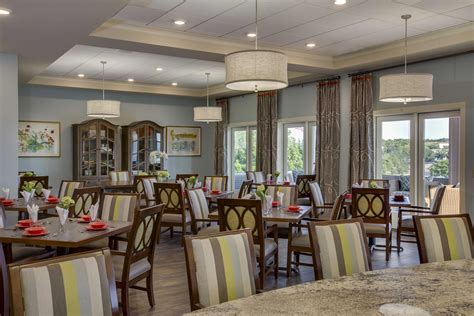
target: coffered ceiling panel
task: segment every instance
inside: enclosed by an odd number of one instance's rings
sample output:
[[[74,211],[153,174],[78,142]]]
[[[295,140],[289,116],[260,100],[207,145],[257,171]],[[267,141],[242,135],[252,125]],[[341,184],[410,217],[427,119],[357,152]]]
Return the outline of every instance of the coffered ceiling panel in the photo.
[[[166,11],[152,8],[148,8],[140,6],[128,5],[115,16],[117,18],[129,21],[130,24],[146,25],[154,21],[166,13]]]
[[[465,20],[448,16],[441,15],[438,15],[416,21],[412,23],[409,22],[409,27],[412,27],[427,31],[433,31],[445,28],[462,24],[467,22]]]
[[[400,3],[414,6],[414,7],[437,13],[442,13],[453,10],[468,6],[473,3],[471,0],[395,0]]]
[[[451,11],[444,13],[446,15],[463,19],[470,21],[474,21],[474,5],[471,5],[466,7]]]

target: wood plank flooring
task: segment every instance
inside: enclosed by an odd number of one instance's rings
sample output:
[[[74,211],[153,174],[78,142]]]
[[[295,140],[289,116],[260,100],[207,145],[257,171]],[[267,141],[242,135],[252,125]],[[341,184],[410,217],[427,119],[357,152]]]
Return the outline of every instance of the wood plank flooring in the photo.
[[[130,289],[130,303],[132,315],[180,315],[190,311],[186,270],[184,252],[180,242],[180,235],[176,235],[173,239],[169,239],[169,234],[163,233],[161,237],[161,241],[156,250],[154,269],[154,285],[156,306],[152,308],[149,307],[147,299],[146,292]],[[389,263],[385,261],[385,251],[374,251],[372,254],[372,261],[373,269],[381,269],[391,267],[395,267],[415,265],[419,264],[418,252],[415,244],[403,243],[404,251],[398,255],[396,251],[392,251]],[[277,281],[270,274],[265,281],[265,290],[269,290],[293,285],[301,283],[315,281],[312,267],[301,267],[298,275],[293,273],[291,277],[287,279],[285,273],[281,272]],[[286,265],[286,239],[281,239],[279,243],[279,248],[280,254],[279,258],[281,266]]]

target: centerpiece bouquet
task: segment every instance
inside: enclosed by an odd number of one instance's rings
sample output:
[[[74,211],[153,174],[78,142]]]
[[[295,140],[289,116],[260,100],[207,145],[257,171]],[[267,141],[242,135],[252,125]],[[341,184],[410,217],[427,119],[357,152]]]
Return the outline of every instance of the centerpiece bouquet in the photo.
[[[60,223],[60,227],[59,232],[64,232],[64,226],[66,223],[68,216],[70,206],[71,207],[75,205],[75,202],[71,197],[67,196],[63,196],[65,197],[61,198],[60,202],[56,207],[56,211],[57,211]]]
[[[157,170],[161,170],[163,166],[161,164],[162,159],[165,160],[169,159],[168,158],[168,156],[166,152],[160,151],[151,151],[149,155],[149,161],[151,165],[153,170],[150,172],[155,175]]]

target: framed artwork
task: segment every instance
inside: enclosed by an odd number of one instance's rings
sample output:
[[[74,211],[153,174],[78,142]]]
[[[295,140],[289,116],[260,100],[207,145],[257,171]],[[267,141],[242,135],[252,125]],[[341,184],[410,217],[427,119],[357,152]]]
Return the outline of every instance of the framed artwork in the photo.
[[[166,126],[166,144],[167,154],[170,156],[201,156],[201,127],[183,126]]]
[[[60,122],[36,121],[19,121],[18,132],[18,157],[60,157]]]

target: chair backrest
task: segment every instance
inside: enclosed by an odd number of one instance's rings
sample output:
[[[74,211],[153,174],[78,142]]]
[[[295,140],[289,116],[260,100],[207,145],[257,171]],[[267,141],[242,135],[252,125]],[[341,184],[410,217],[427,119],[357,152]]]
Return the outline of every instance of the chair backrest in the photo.
[[[364,225],[362,219],[358,218],[354,219],[334,221],[308,222],[308,227],[313,255],[315,274],[317,280],[334,278],[372,270],[369,250]]]
[[[153,206],[136,211],[134,216],[132,228],[128,236],[128,240],[125,255],[124,265],[122,270],[123,272],[121,277],[123,282],[127,281],[129,277],[131,268],[134,263],[146,258],[152,267],[153,265],[157,237],[160,230],[161,221],[164,207],[161,203],[160,205]]]
[[[439,213],[443,199],[446,190],[446,186],[442,185],[441,185],[436,188],[436,189],[432,200],[430,206],[430,211],[434,214],[439,214]]]
[[[35,193],[35,197],[43,197],[42,189],[48,189],[49,185],[49,177],[47,176],[23,176],[19,178],[19,188],[18,192],[20,197],[20,193],[23,189],[22,188],[26,182],[32,182],[35,186],[36,190]]]
[[[444,194],[441,203],[440,208],[438,213],[441,215],[458,214],[460,214],[460,187],[448,186],[446,186]]]
[[[143,199],[145,196],[145,188],[144,188],[142,179],[156,179],[156,176],[150,175],[135,175],[133,179],[133,189],[134,193],[140,193]]]
[[[316,181],[313,181],[308,184],[308,185],[310,189],[310,200],[313,207],[314,208],[318,206],[324,206],[325,203],[324,200],[321,189],[319,185]]]
[[[129,221],[133,220],[135,211],[139,208],[139,194],[133,193],[104,193],[101,198],[99,211],[100,212],[100,218],[103,220]]]
[[[249,194],[251,191],[252,186],[253,182],[253,180],[246,180],[242,182],[241,186],[239,191],[238,198],[241,198],[247,194]]]
[[[130,181],[131,179],[131,175],[129,171],[110,171],[109,174],[109,180],[112,181]]]
[[[154,177],[152,178],[145,178],[141,179],[142,185],[144,189],[144,195],[147,201],[154,201],[155,199],[155,195],[154,184],[158,182],[158,180]]]
[[[119,313],[115,280],[111,256],[109,248],[94,251],[78,253],[73,255],[62,256],[27,264],[15,264],[9,266],[9,275],[11,287],[13,315],[118,315]]]
[[[185,185],[185,188],[183,189],[190,189],[194,188],[194,184],[196,183],[192,183],[190,180],[191,177],[194,177],[196,180],[197,181],[199,175],[197,174],[177,174],[176,177],[176,182],[180,180],[184,181]]]
[[[191,308],[192,311],[202,308],[253,295],[259,290],[259,285],[254,248],[250,229],[223,232],[202,236],[185,236],[185,250]]]
[[[98,202],[100,198],[102,190],[100,187],[89,187],[85,188],[81,188],[75,189],[71,198],[75,201],[75,205],[70,208],[70,217],[79,217],[83,215],[88,215],[90,207]]]
[[[297,190],[296,185],[266,185],[266,194],[271,196],[273,197],[273,201],[278,201],[278,197],[277,193],[280,192],[284,193],[282,207],[286,207],[289,205],[296,205],[297,203]]]
[[[62,180],[60,186],[59,192],[58,193],[58,197],[61,198],[65,196],[67,196],[72,197],[75,189],[83,188],[85,185],[86,181],[76,181]]]
[[[265,176],[263,172],[261,171],[256,171],[254,172],[255,178],[255,183],[261,184],[266,182]]]
[[[345,194],[338,195],[334,203],[329,216],[329,220],[334,221],[340,219],[341,214],[343,210],[345,201]]]
[[[164,204],[164,213],[184,214],[184,204],[183,193],[182,189],[181,184],[177,183],[156,183],[154,184],[156,203],[159,204]]]
[[[381,189],[359,188],[354,187],[352,190],[352,218],[362,217],[365,223],[378,223],[389,224],[391,211],[390,204],[389,189]]]
[[[200,220],[203,219],[208,219],[209,214],[209,210],[208,203],[203,191],[200,187],[195,189],[191,189],[187,190],[187,194],[188,198],[189,206],[191,212],[191,216],[192,224],[195,229],[200,228],[207,223],[203,222],[197,223],[196,219]]]
[[[251,180],[255,182],[255,172],[253,171],[246,171],[246,178],[247,180]]]
[[[420,259],[420,263],[438,262],[462,259],[470,259],[474,258],[474,250],[472,230],[472,224],[468,214],[458,214],[456,215],[415,216],[413,216],[414,220]]]
[[[237,230],[246,228],[250,229],[254,238],[254,242],[257,244],[264,244],[264,224],[262,216],[262,204],[260,200],[240,199],[217,199],[218,207],[218,211],[220,231]]]
[[[296,180],[296,184],[298,192],[298,198],[303,198],[310,197],[311,193],[311,191],[309,185],[310,182],[315,181],[316,177],[316,175],[298,175]]]
[[[390,185],[389,180],[383,179],[362,179],[358,181],[362,188],[371,188],[371,185],[374,184],[378,187],[376,188],[385,189],[389,189],[390,187]]]
[[[288,171],[286,177],[286,179],[285,180],[290,182],[291,183],[295,182],[294,181],[293,171],[292,173],[292,171]]]
[[[227,189],[228,176],[205,176],[204,179],[204,185],[206,184],[207,179],[210,179],[211,183],[211,190],[219,190],[223,192],[228,190]]]

